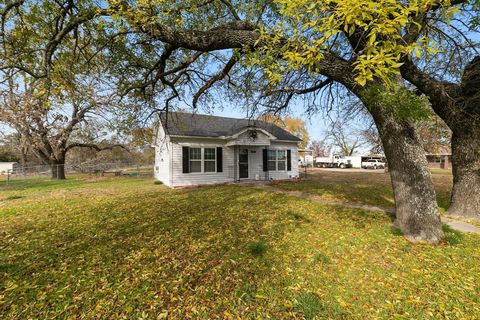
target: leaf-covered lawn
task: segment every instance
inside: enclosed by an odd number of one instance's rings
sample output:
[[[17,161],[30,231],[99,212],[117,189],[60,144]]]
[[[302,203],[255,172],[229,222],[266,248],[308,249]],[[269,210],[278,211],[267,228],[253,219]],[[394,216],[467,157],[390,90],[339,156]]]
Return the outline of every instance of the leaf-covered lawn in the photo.
[[[394,207],[394,198],[389,173],[380,173],[369,170],[364,170],[363,172],[333,171],[318,169],[308,169],[307,179],[295,183],[289,182],[281,182],[275,183],[275,186],[284,190],[293,191],[300,191],[316,195],[330,202],[338,202],[355,203],[385,207]],[[452,183],[452,175],[446,170],[436,169],[432,169],[432,177],[437,194],[437,199],[439,207],[443,211],[448,208]]]
[[[149,180],[129,178],[99,180],[66,180],[67,189],[57,182],[40,188],[0,190],[0,319],[95,318],[155,319],[212,318],[359,318],[425,318],[476,319],[480,313],[480,236],[467,234],[457,245],[412,245],[391,231],[389,217],[380,213],[324,206],[300,199],[240,186],[224,186],[179,190],[170,190]]]

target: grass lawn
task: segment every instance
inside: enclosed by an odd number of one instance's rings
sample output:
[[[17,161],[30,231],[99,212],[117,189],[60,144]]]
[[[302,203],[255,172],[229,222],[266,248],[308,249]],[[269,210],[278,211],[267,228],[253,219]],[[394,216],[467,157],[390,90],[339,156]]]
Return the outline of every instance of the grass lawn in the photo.
[[[394,207],[394,199],[390,177],[388,173],[379,173],[372,170],[365,170],[360,172],[336,171],[332,171],[321,169],[308,169],[308,179],[294,183],[290,182],[279,182],[274,185],[279,188],[290,191],[300,191],[316,195],[328,201],[355,203],[365,204],[386,207]],[[437,199],[440,210],[444,211],[448,208],[452,183],[452,176],[450,171],[439,169],[432,169],[432,176],[437,194]]]
[[[88,179],[80,177],[66,181],[24,184],[20,187],[0,187],[0,319],[51,319],[56,318],[109,319],[214,319],[263,318],[278,319],[348,319],[397,318],[420,319],[477,319],[480,312],[480,236],[469,234],[438,246],[412,245],[390,227],[390,217],[381,213],[319,205],[310,201],[240,186],[222,186],[180,190],[171,190],[150,180],[135,178]]]

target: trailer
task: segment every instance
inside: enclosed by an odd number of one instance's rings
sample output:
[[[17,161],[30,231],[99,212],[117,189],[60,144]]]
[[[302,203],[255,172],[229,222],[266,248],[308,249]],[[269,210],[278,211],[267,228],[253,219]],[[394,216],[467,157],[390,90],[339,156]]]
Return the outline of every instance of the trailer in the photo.
[[[315,166],[319,168],[351,168],[352,164],[351,160],[342,155],[332,155],[328,157],[319,157],[315,158]]]

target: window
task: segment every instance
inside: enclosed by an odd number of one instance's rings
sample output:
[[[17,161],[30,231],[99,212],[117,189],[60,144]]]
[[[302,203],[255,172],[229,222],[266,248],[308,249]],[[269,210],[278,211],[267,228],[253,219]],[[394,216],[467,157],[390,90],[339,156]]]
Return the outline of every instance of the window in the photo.
[[[201,148],[191,148],[189,149],[190,155],[190,172],[193,173],[201,172],[202,159],[201,154]]]
[[[205,148],[204,151],[204,172],[216,172],[216,149],[214,148]]]
[[[286,159],[287,161],[286,155],[286,151],[284,150],[277,150],[277,170],[280,171],[285,171],[286,169]]]
[[[268,170],[271,171],[285,171],[287,167],[286,160],[287,162],[287,155],[285,150],[268,150]]]
[[[215,173],[217,169],[217,161],[216,148],[191,148],[186,147],[189,153],[189,160],[183,165],[188,165],[189,169],[186,173]]]
[[[268,170],[271,171],[276,171],[276,150],[268,150]]]

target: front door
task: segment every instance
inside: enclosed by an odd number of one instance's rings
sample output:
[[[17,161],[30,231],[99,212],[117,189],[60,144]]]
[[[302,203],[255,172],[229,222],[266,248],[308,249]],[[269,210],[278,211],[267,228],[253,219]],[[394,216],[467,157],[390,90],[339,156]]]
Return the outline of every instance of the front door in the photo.
[[[247,178],[249,177],[248,168],[248,157],[249,157],[248,153],[248,149],[240,149],[239,156],[239,177],[242,178]]]

